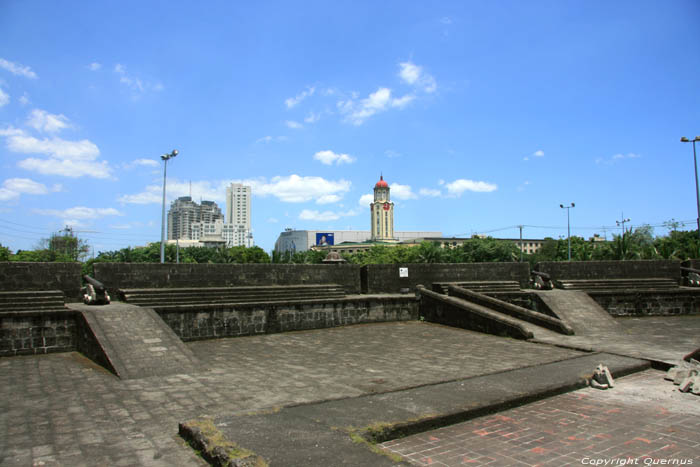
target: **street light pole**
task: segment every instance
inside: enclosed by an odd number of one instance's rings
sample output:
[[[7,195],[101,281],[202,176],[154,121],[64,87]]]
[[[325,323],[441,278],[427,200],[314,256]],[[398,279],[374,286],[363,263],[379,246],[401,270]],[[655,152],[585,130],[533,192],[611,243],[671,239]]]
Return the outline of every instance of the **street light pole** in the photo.
[[[696,197],[698,217],[697,216],[698,236],[700,236],[700,192],[698,188],[698,180],[697,163],[695,143],[700,140],[700,136],[696,136],[692,141],[693,144],[694,164],[694,170],[696,186]],[[687,137],[681,137],[681,142],[692,142]]]
[[[572,202],[569,206],[565,206],[561,203],[559,207],[567,210],[567,227],[568,249],[568,261],[571,261],[571,251],[570,230],[570,217],[569,212],[570,208],[571,208],[575,207],[575,203]]]
[[[165,239],[166,219],[165,215],[166,195],[166,185],[167,163],[168,160],[178,155],[178,150],[173,150],[170,154],[166,154],[161,156],[161,158],[164,162],[164,178],[163,187],[162,210],[162,223],[161,234],[160,257],[160,262],[162,265],[165,261]]]

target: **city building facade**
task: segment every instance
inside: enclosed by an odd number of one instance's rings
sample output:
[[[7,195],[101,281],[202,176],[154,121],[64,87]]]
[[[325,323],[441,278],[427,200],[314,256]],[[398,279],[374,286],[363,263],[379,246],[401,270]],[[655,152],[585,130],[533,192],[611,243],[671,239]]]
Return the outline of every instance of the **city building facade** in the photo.
[[[224,216],[216,203],[212,201],[202,201],[201,204],[194,202],[190,196],[183,196],[172,202],[168,213],[168,240],[192,240],[192,225],[196,223],[211,223],[219,220],[223,221]]]

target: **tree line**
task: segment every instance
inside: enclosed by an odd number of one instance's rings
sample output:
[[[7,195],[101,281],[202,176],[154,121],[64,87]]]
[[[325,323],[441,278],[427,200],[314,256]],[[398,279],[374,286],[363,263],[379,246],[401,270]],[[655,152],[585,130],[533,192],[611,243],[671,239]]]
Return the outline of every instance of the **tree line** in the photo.
[[[613,236],[612,241],[592,241],[576,236],[571,237],[571,259],[575,261],[604,260],[671,259],[683,260],[700,258],[700,242],[697,231],[672,230],[665,236],[653,237],[653,227],[642,226]],[[511,240],[473,237],[458,245],[444,248],[437,242],[425,241],[415,247],[378,245],[352,254],[344,254],[343,259],[352,264],[436,263],[502,262],[520,261],[521,254],[517,244]],[[0,245],[0,261],[82,262],[85,273],[92,271],[93,262],[159,263],[160,259],[160,243],[156,242],[144,247],[129,247],[114,251],[100,252],[93,258],[86,258],[90,249],[87,243],[71,235],[61,236],[55,235],[43,241],[33,250],[18,251],[14,254],[7,248]],[[190,247],[177,249],[176,245],[166,244],[165,259],[167,263],[265,263],[288,264],[318,264],[324,260],[328,252],[310,250],[302,252],[268,253],[259,247],[222,247],[218,248]],[[545,238],[537,253],[522,255],[522,259],[533,264],[544,261],[566,261],[568,257],[568,239]]]

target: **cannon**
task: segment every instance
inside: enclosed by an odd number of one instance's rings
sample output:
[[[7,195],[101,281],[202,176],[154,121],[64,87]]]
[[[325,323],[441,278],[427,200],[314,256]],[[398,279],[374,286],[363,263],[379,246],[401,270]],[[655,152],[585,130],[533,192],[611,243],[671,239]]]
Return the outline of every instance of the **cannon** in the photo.
[[[692,287],[696,287],[700,286],[700,270],[689,267],[685,267],[681,266],[680,268],[687,285]]]
[[[551,281],[551,278],[549,274],[537,271],[531,271],[532,281],[532,287],[539,290],[549,290],[553,289],[553,285]]]
[[[83,289],[83,300],[85,304],[94,305],[104,305],[110,303],[110,298],[104,285],[99,281],[87,275],[83,275],[83,278],[87,284]]]

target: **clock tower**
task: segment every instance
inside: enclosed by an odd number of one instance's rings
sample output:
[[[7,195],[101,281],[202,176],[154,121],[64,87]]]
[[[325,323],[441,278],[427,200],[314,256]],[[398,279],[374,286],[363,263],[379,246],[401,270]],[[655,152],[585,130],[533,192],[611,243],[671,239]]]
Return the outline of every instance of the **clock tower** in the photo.
[[[386,181],[383,181],[383,174],[375,185],[374,190],[374,202],[370,204],[371,216],[371,241],[390,241],[395,240],[394,235],[394,203],[390,202],[390,189]]]

